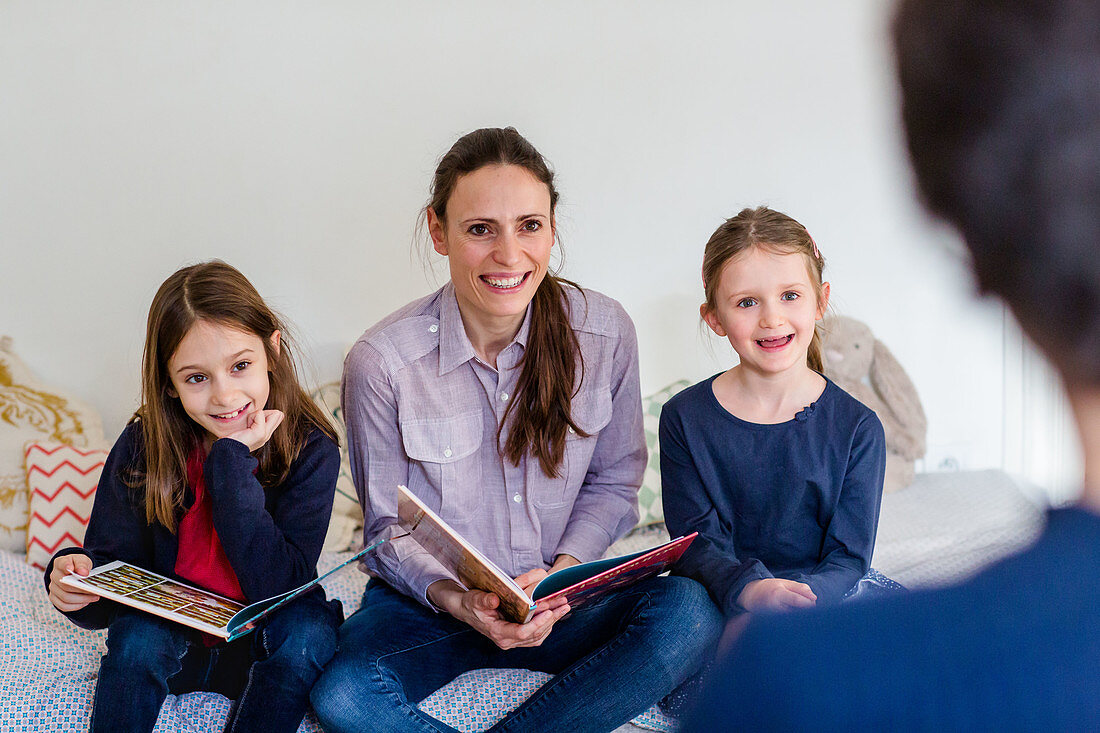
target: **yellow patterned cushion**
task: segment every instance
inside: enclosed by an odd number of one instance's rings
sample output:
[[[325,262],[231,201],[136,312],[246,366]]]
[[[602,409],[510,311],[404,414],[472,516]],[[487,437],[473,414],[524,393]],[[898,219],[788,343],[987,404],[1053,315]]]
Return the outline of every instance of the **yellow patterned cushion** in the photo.
[[[17,553],[25,553],[28,518],[28,491],[24,466],[24,445],[31,440],[55,441],[83,448],[100,446],[104,440],[101,422],[97,412],[86,404],[60,391],[43,385],[13,351],[11,337],[0,337],[0,548]]]

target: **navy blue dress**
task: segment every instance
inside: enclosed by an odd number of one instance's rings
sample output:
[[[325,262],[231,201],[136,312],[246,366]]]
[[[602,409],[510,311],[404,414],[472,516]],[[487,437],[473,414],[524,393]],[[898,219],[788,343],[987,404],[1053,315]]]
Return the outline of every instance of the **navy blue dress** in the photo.
[[[885,436],[876,414],[828,380],[821,396],[786,423],[758,424],[741,420],[722,407],[713,393],[714,376],[678,393],[665,405],[660,420],[661,475],[666,524],[673,537],[698,530],[699,536],[673,570],[701,582],[727,617],[743,611],[735,602],[742,589],[753,580],[775,577],[807,583],[824,606],[840,600],[869,569],[877,526],[885,466]]]

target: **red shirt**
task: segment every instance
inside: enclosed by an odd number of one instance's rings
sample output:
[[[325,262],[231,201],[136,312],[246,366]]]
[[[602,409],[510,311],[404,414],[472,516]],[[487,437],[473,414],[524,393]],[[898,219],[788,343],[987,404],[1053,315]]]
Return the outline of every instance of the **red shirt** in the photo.
[[[225,553],[213,524],[211,497],[205,489],[204,472],[205,453],[201,447],[196,447],[187,458],[187,480],[195,495],[194,502],[179,522],[178,531],[178,550],[174,570],[178,576],[197,586],[244,603],[245,598],[236,575]]]

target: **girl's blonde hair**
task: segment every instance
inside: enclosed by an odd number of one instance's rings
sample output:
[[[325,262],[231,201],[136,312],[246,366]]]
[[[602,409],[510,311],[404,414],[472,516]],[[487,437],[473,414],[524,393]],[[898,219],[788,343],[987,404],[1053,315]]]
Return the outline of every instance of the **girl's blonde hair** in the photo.
[[[278,316],[269,308],[249,281],[235,268],[217,259],[179,269],[160,286],[150,307],[142,366],[142,402],[131,422],[139,420],[144,444],[144,465],[136,465],[128,483],[143,495],[147,523],[159,523],[174,533],[184,505],[187,456],[204,438],[204,430],[187,416],[178,398],[172,396],[168,362],[195,322],[207,321],[256,335],[263,342],[268,363],[270,390],[266,409],[278,409],[286,415],[282,424],[257,452],[259,467],[257,476],[264,487],[283,482],[312,430],[319,429],[335,441],[339,440],[325,413],[312,401],[299,384],[293,357],[293,346]],[[278,349],[273,345],[272,336],[278,330],[281,334]]]
[[[805,256],[812,285],[819,303],[823,297],[822,276],[825,262],[812,238],[804,226],[789,216],[764,206],[753,208],[745,208],[735,216],[726,220],[712,235],[706,244],[702,272],[706,300],[705,309],[713,313],[717,306],[717,289],[722,269],[730,261],[750,248],[757,247],[781,254],[801,254]],[[807,354],[807,365],[818,372],[823,371],[820,330],[816,326]]]

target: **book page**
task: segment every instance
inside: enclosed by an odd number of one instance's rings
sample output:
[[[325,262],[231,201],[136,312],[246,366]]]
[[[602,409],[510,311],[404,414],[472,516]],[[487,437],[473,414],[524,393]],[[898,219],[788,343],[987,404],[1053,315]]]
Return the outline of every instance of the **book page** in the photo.
[[[462,583],[468,588],[494,593],[501,600],[500,611],[507,618],[516,623],[524,623],[530,616],[535,605],[518,584],[459,534],[404,486],[398,486],[398,524],[408,532],[426,550],[430,553]]]
[[[89,592],[222,638],[228,638],[226,626],[235,615],[245,608],[244,604],[174,580],[120,561],[115,561],[93,569],[88,576],[69,575],[60,579],[65,585]]]
[[[623,556],[594,561],[566,568],[550,575],[536,586],[532,595],[539,601],[564,595],[572,609],[617,589],[663,572],[681,556],[698,534],[694,532],[657,547]]]

